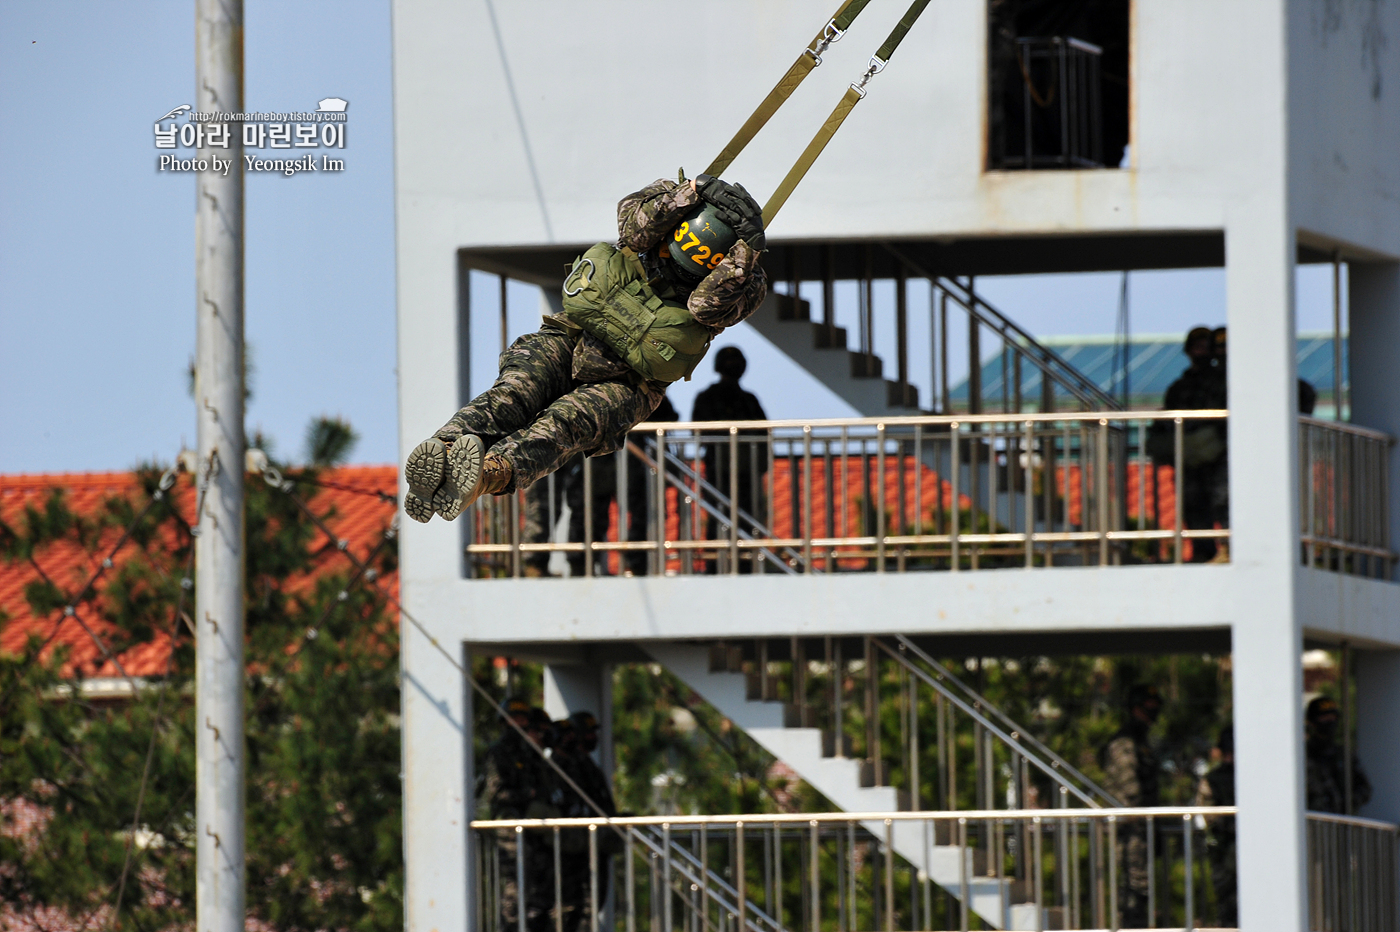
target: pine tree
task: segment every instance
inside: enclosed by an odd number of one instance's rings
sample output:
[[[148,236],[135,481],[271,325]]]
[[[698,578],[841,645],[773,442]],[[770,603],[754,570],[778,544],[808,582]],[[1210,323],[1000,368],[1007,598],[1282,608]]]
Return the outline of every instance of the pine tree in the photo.
[[[299,496],[321,520],[334,512],[317,500],[319,467],[283,468],[295,487],[292,495],[250,478],[247,488],[247,898],[249,914],[276,929],[395,929],[403,926],[397,615],[372,581],[361,578],[291,496]],[[166,675],[151,678],[127,701],[103,704],[84,697],[80,681],[63,679],[64,651],[46,652],[35,637],[20,656],[0,656],[0,899],[19,915],[61,914],[82,923],[149,931],[192,925],[194,906],[194,653],[187,615],[193,614],[190,527],[170,494],[139,520],[117,566],[79,605],[78,615],[110,621],[117,633],[106,637],[114,654],[175,634]],[[96,519],[75,515],[59,490],[12,527],[0,524],[0,559],[13,564],[65,540],[78,543],[100,560],[104,529],[127,528],[155,492],[160,471],[152,465],[138,471],[142,493],[110,500]],[[57,619],[74,593],[57,580],[32,586],[26,594],[33,611]],[[307,432],[330,440],[313,450],[327,463],[347,454],[354,433],[343,423]],[[388,534],[370,563],[377,578],[396,570],[395,544]],[[38,815],[37,824],[21,830],[20,820]]]

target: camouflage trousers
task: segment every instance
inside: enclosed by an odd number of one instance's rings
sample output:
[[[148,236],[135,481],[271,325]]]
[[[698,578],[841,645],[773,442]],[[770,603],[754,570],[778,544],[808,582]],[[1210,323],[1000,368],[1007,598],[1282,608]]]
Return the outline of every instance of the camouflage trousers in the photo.
[[[515,471],[508,492],[532,486],[538,479],[558,469],[576,455],[596,456],[617,451],[631,428],[651,415],[664,396],[664,386],[624,377],[594,382],[581,382],[573,376],[573,355],[578,336],[546,322],[539,331],[521,336],[500,357],[498,378],[492,387],[461,409],[437,435],[446,439],[465,434],[479,435],[490,451],[506,457]]]
[[[548,932],[554,928],[553,914],[555,901],[555,889],[552,851],[541,839],[527,838],[525,842],[524,870],[525,888],[524,916],[527,932]],[[521,908],[521,900],[517,874],[518,843],[513,833],[498,832],[496,859],[501,928],[507,932],[513,932],[518,928]]]
[[[1117,840],[1121,866],[1119,878],[1119,906],[1122,928],[1140,929],[1148,927],[1148,898],[1149,888],[1148,849],[1145,824],[1139,820],[1120,824],[1117,830]]]

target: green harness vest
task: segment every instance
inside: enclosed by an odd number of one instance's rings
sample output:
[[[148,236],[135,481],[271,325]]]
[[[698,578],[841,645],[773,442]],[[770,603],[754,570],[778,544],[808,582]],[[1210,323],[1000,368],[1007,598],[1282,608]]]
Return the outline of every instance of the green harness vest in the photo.
[[[646,379],[668,383],[688,378],[709,349],[712,331],[695,320],[685,304],[662,298],[650,287],[641,261],[633,250],[599,242],[577,258],[563,285],[563,305],[566,318],[607,345]]]

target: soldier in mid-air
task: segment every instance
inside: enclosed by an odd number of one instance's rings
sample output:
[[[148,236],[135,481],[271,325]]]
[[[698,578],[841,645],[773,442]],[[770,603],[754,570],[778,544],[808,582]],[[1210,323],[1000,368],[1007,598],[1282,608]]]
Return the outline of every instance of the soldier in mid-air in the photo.
[[[405,466],[405,512],[420,523],[435,514],[452,521],[481,494],[504,494],[528,487],[578,454],[597,456],[619,450],[629,430],[658,407],[669,383],[690,376],[716,334],[753,314],[766,294],[766,275],[757,261],[765,245],[761,209],[743,188],[703,174],[691,181],[662,179],[623,199],[618,206],[619,241],[597,244],[576,260],[563,285],[563,314],[547,315],[539,331],[519,337],[500,357],[500,375],[491,389],[477,397],[410,453]]]

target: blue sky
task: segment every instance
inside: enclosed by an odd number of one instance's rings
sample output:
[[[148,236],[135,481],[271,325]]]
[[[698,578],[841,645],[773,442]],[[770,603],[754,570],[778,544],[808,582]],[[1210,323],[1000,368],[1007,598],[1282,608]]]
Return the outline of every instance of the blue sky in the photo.
[[[0,218],[0,413],[0,473],[121,469],[152,457],[168,461],[194,438],[193,406],[186,392],[186,369],[194,348],[193,178],[157,172],[151,122],[175,106],[193,102],[193,4],[187,0],[133,0],[121,4],[5,1],[0,12]],[[245,108],[308,111],[324,96],[350,101],[345,173],[335,176],[250,175],[247,180],[246,331],[256,368],[247,425],[275,439],[277,453],[295,458],[308,420],[319,414],[343,415],[361,432],[357,462],[392,462],[396,456],[396,417],[390,27],[388,0],[283,3],[245,0]],[[1117,313],[1119,276],[1104,275],[981,278],[979,291],[1036,334],[1112,333]],[[1130,288],[1134,332],[1180,332],[1195,324],[1224,322],[1223,271],[1133,273]],[[747,387],[766,399],[771,416],[840,415],[850,410],[745,326],[718,341],[742,346],[751,359]],[[487,385],[500,339],[494,281],[480,282],[473,371],[477,389]],[[1330,277],[1325,269],[1300,272],[1299,329],[1330,328]],[[911,365],[916,381],[927,381],[926,297],[916,287],[912,301]],[[539,302],[534,288],[513,284],[509,298],[511,336],[537,326]],[[673,388],[672,398],[685,416],[694,393],[714,378],[704,363],[692,383]],[[876,347],[893,366],[893,333],[877,326]],[[876,310],[890,299],[882,288]]]

